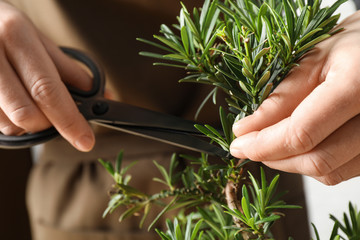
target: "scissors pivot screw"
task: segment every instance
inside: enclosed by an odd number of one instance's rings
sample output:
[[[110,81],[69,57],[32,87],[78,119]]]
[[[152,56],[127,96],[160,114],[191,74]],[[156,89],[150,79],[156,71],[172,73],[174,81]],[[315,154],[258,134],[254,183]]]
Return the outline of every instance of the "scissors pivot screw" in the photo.
[[[95,115],[101,115],[105,114],[108,110],[109,109],[109,105],[107,103],[100,101],[96,102],[95,103],[92,107],[92,110]]]

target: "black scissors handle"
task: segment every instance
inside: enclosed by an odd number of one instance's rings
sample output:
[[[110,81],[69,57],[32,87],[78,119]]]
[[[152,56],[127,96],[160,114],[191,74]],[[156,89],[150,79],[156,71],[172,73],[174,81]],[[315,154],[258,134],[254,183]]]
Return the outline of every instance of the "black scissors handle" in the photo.
[[[68,86],[67,87],[71,94],[74,95],[86,98],[89,98],[94,96],[104,94],[104,80],[103,73],[94,61],[85,54],[78,50],[70,48],[65,47],[61,47],[62,51],[74,59],[82,63],[90,70],[93,77],[93,82],[91,90],[87,91],[83,91],[79,89]],[[60,135],[54,127],[52,127],[45,130],[35,133],[30,133],[19,136],[11,136],[0,134],[0,148],[10,149],[14,149],[27,148],[39,144],[43,143],[52,139]]]

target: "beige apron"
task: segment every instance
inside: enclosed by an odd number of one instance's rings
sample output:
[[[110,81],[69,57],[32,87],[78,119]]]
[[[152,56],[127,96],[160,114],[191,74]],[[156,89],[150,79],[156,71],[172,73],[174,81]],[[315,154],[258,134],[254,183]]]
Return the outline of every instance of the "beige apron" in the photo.
[[[179,0],[63,0],[59,1],[49,0],[13,0],[15,5],[24,10],[40,29],[59,45],[75,47],[85,51],[96,57],[105,70],[108,77],[108,88],[116,90],[116,99],[139,106],[188,118],[192,117],[202,98],[208,90],[197,85],[176,83],[183,72],[175,69],[152,67],[153,60],[138,56],[138,52],[144,49],[149,50],[145,45],[135,41],[136,37],[152,39],[152,34],[157,33],[161,23],[174,23],[180,7]],[[32,171],[29,180],[27,194],[27,201],[34,240],[127,239],[159,239],[156,235],[138,227],[139,219],[135,217],[127,220],[120,224],[117,219],[120,213],[115,213],[104,219],[101,217],[109,199],[107,193],[111,187],[112,181],[109,176],[96,160],[100,158],[113,161],[120,150],[125,150],[124,164],[139,160],[137,167],[132,168],[133,184],[146,192],[154,192],[162,187],[150,181],[158,172],[151,161],[167,163],[175,148],[161,143],[117,132],[97,129],[96,146],[90,153],[79,153],[61,138],[56,139],[46,144],[40,153],[39,160]],[[299,211],[295,213],[290,211],[290,215],[286,217],[286,221],[280,222],[276,228],[278,239],[285,239],[285,236],[291,235],[297,239],[309,239],[305,211]],[[293,204],[305,205],[300,176],[285,175],[280,179],[286,189],[291,190],[287,201]],[[209,124],[218,119],[217,108],[210,105],[201,117]],[[201,4],[201,1],[188,0],[186,4]],[[161,228],[163,220],[156,226]]]

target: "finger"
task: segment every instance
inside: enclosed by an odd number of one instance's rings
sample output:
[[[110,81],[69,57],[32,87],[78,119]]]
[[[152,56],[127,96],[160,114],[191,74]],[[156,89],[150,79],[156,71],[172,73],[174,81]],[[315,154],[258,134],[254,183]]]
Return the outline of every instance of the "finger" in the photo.
[[[295,67],[274,91],[260,106],[253,114],[236,122],[233,127],[233,131],[236,136],[240,136],[253,131],[258,131],[264,128],[272,125],[291,115],[294,110],[306,96],[310,94],[313,89],[322,81],[321,76],[322,62],[319,58],[319,54],[317,54],[317,50],[312,51],[300,63],[300,67]],[[315,61],[318,64],[314,64]]]
[[[5,135],[21,135],[26,132],[22,129],[14,125],[8,118],[4,112],[0,109],[0,132]]]
[[[41,40],[54,63],[58,71],[63,82],[76,88],[83,89],[81,90],[87,91],[91,90],[92,84],[92,79],[88,73],[87,73],[83,67],[64,53],[61,49],[45,36],[43,34],[39,33]]]
[[[17,75],[4,56],[3,48],[0,51],[1,56],[0,59],[0,89],[3,89],[0,95],[0,106],[3,112],[6,116],[1,116],[4,122],[4,128],[8,125],[8,129],[2,132],[11,135],[20,132],[19,129],[23,129],[29,132],[35,132],[51,126],[51,125],[45,116],[35,104],[22,84]]]
[[[18,26],[18,22],[13,28],[21,28],[17,31],[13,31],[11,36],[5,42],[8,58],[16,70],[19,76],[22,80],[25,87],[46,117],[54,126],[65,139],[78,149],[82,151],[88,151],[94,146],[94,135],[88,123],[79,112],[67,89],[61,80],[56,68],[37,35],[36,31],[30,27]],[[23,41],[25,35],[29,41]]]
[[[360,156],[358,156],[353,159],[337,169],[330,173],[324,176],[318,177],[313,177],[317,180],[327,185],[335,185],[342,182],[358,176],[360,176],[360,163],[359,165],[360,160]]]
[[[325,177],[345,165],[360,154],[360,151],[358,147],[360,144],[360,116],[358,115],[346,123],[313,149],[309,152],[282,160],[269,161],[265,161],[264,164],[272,168],[288,172],[297,173],[314,177]]]
[[[344,67],[337,66],[328,73],[325,81],[313,90],[300,104],[294,111],[291,116],[267,128],[241,136],[235,140],[231,146],[231,153],[236,157],[246,157],[258,161],[264,161],[282,159],[309,151],[347,121],[356,115],[360,110],[360,104],[356,100],[359,93],[359,89],[356,83],[360,71],[354,68],[353,64],[348,64]],[[347,79],[341,84],[337,81],[340,79]]]

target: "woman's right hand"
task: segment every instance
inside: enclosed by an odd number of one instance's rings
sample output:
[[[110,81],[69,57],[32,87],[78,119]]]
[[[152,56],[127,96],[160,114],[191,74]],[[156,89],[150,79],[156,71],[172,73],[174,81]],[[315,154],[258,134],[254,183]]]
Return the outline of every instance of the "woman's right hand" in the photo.
[[[11,5],[0,0],[0,131],[6,135],[20,135],[26,132],[38,132],[51,126],[55,127],[64,138],[80,151],[88,151],[92,149],[95,141],[93,131],[78,109],[67,89],[65,83],[87,91],[91,86],[91,78],[85,71],[66,55],[51,41],[44,36],[32,23],[28,17]]]

